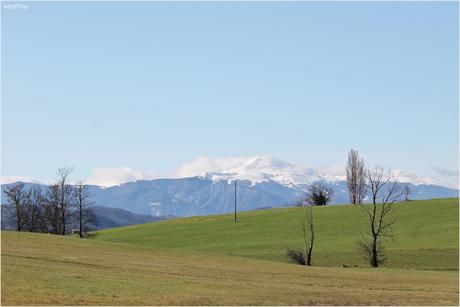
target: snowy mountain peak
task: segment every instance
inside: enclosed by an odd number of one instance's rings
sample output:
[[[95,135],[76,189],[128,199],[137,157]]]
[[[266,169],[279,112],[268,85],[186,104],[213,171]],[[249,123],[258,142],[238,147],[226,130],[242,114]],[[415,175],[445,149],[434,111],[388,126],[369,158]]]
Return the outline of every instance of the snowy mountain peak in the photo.
[[[255,156],[247,159],[237,166],[217,172],[208,172],[202,176],[211,179],[215,181],[224,180],[230,181],[235,180],[246,180],[250,181],[254,184],[269,181],[274,181],[284,185],[294,186],[304,185],[323,178],[311,169],[302,169],[282,160],[272,156]]]
[[[246,180],[254,184],[270,181],[276,182],[286,186],[294,187],[298,187],[310,184],[315,181],[322,180],[330,182],[345,181],[344,166],[339,169],[330,167],[321,169],[305,168],[301,168],[275,157],[267,155],[262,155],[239,160],[230,167],[216,171],[206,172],[200,176],[215,181],[221,181]],[[393,176],[401,182],[409,182],[415,184],[436,184],[436,182],[427,178],[421,178],[412,173],[399,170],[393,170]]]
[[[277,170],[290,168],[294,168],[295,167],[291,164],[282,160],[272,156],[265,155],[263,156],[258,156],[250,158],[242,165],[242,168],[249,170],[257,170],[261,171],[270,169],[271,170]]]

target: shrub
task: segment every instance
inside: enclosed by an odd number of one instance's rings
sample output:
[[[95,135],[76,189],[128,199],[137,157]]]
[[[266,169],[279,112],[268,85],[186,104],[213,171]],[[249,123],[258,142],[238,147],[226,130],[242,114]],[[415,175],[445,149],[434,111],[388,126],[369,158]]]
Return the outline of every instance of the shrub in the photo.
[[[286,254],[286,255],[290,262],[301,265],[306,265],[306,254],[303,250],[299,249],[291,248],[287,247]]]

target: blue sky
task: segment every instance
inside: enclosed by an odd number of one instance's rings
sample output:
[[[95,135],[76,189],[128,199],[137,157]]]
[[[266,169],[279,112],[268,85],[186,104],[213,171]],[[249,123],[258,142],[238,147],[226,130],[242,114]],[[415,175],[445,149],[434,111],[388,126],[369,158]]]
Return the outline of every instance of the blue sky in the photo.
[[[59,166],[74,166],[74,178],[89,178],[95,169],[124,167],[154,174],[170,174],[181,165],[200,157],[243,157],[268,154],[301,166],[316,167],[345,164],[348,149],[355,148],[370,162],[414,172],[421,176],[444,176],[454,184],[457,177],[447,175],[458,170],[458,3],[362,3],[316,3],[310,2],[278,3],[160,3],[156,2],[128,3],[31,3],[26,9],[2,9],[2,176],[25,176],[41,180],[51,180]]]

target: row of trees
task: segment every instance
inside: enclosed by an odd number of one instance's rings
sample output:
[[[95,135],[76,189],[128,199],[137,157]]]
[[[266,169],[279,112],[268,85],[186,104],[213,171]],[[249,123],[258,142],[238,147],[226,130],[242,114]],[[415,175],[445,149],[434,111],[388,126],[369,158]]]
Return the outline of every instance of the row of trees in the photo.
[[[81,181],[76,182],[74,185],[69,184],[69,176],[73,170],[66,168],[62,168],[57,171],[57,181],[43,189],[40,185],[27,189],[24,183],[17,183],[6,187],[4,191],[4,195],[6,214],[7,220],[13,223],[16,230],[18,231],[41,232],[64,235],[70,232],[70,226],[77,224],[79,236],[82,238],[89,230],[96,226],[97,222],[93,209],[88,186]]]
[[[346,168],[346,178],[350,202],[363,210],[367,215],[369,228],[358,243],[362,253],[373,267],[377,267],[387,259],[383,251],[384,239],[392,236],[392,226],[396,221],[392,214],[396,202],[405,199],[407,202],[410,192],[410,187],[401,185],[391,171],[381,166],[367,167],[363,158],[359,158],[359,153],[355,150],[351,149],[348,155],[348,160]],[[315,238],[313,213],[312,206],[325,205],[330,201],[333,194],[332,190],[322,183],[312,184],[306,195],[298,202],[298,206],[306,206],[305,216],[303,224],[304,249],[294,249],[287,247],[287,257],[295,263],[311,266]]]

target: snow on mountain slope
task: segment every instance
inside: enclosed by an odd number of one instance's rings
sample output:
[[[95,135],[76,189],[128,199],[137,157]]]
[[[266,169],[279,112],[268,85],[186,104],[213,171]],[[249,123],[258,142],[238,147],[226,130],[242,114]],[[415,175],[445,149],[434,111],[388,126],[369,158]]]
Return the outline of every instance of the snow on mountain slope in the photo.
[[[323,169],[305,168],[301,168],[272,156],[264,155],[266,156],[257,156],[246,159],[240,159],[241,163],[237,166],[219,171],[211,172],[206,172],[202,174],[198,174],[199,177],[216,181],[224,181],[245,180],[250,181],[253,185],[264,182],[273,181],[285,186],[292,187],[300,187],[311,184],[316,181],[324,181],[332,183],[346,180],[344,166],[334,170],[329,168]],[[402,183],[411,183],[415,185],[420,185],[424,184],[433,185],[442,185],[432,178],[424,177],[420,177],[411,172],[396,169],[392,171],[392,176]]]
[[[264,182],[273,181],[286,186],[293,187],[309,184],[315,181],[328,179],[328,180],[332,181],[336,178],[327,178],[319,174],[319,172],[313,169],[303,169],[271,156],[256,156],[248,159],[238,166],[218,172],[208,172],[199,176],[215,181],[228,180],[226,181],[241,180],[245,180],[250,181],[253,185]]]

